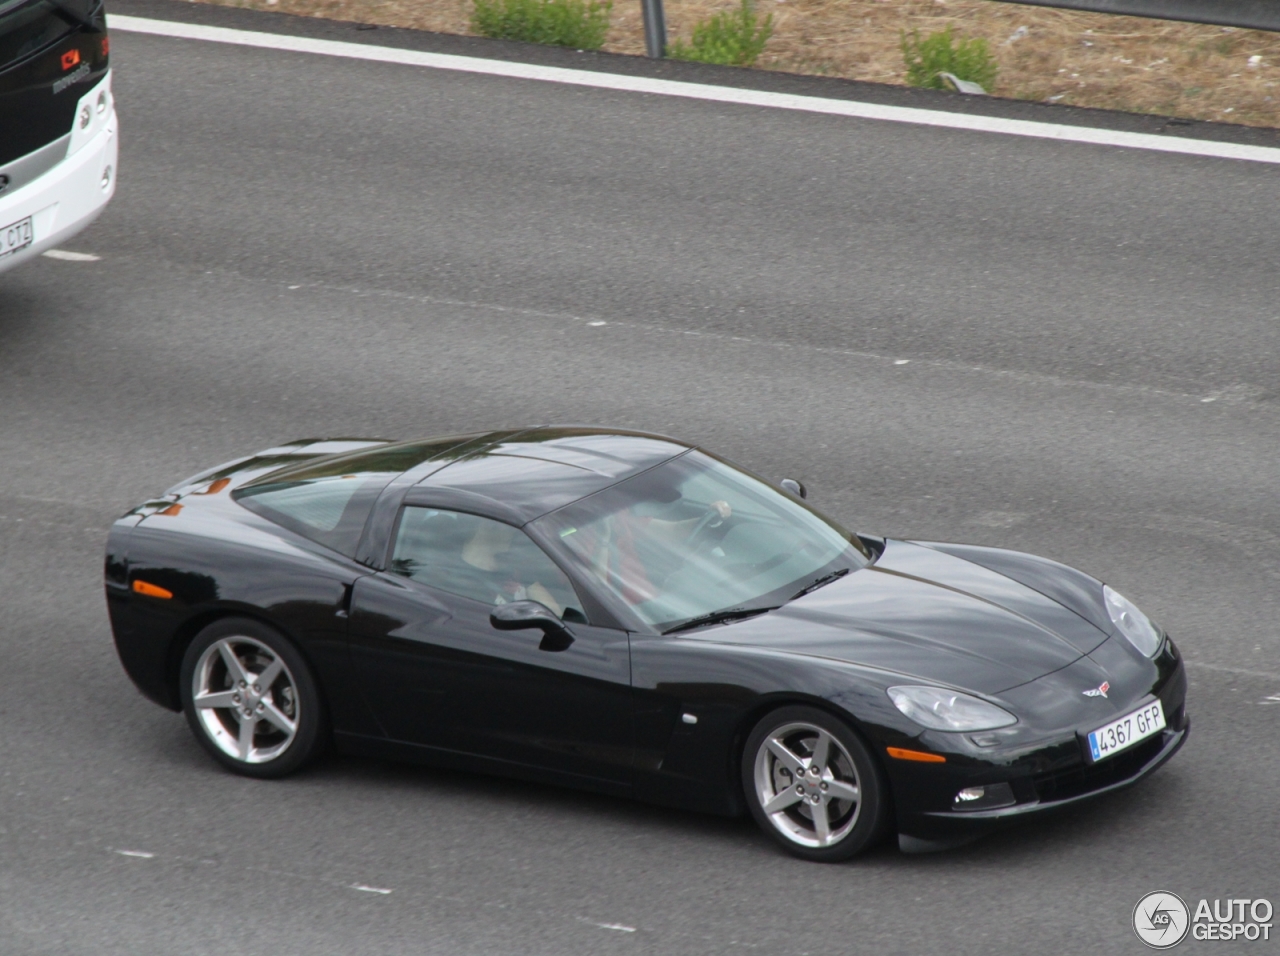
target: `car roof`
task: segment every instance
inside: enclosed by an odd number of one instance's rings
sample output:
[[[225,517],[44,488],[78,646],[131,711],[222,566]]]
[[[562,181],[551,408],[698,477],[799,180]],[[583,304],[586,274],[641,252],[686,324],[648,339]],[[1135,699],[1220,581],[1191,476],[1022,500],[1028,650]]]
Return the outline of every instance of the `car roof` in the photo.
[[[447,501],[469,499],[476,505],[493,504],[493,513],[502,513],[522,523],[559,508],[681,454],[692,446],[655,434],[585,426],[542,426],[515,432],[494,432],[468,443],[472,450],[433,469],[416,483],[412,497],[416,500],[438,496],[443,507]]]

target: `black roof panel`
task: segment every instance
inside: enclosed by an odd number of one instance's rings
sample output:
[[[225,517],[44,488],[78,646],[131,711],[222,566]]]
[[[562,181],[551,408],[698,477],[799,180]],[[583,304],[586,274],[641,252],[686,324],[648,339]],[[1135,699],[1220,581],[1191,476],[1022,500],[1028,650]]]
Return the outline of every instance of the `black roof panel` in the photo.
[[[432,488],[462,490],[504,505],[526,521],[563,506],[683,453],[690,446],[650,434],[575,427],[544,427],[516,433],[499,433],[495,443],[433,472],[416,486],[422,493]]]

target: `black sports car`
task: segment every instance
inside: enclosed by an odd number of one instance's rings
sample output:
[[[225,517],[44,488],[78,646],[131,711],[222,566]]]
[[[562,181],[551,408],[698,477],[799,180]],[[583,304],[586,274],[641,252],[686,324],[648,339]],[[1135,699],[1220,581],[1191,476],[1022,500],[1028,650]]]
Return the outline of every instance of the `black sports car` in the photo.
[[[1171,758],[1187,735],[1184,667],[1171,640],[1125,598],[1080,571],[1031,555],[990,548],[894,540],[850,532],[809,505],[798,482],[770,483],[703,450],[662,436],[598,428],[542,427],[421,441],[305,440],[273,448],[200,474],[117,520],[107,542],[106,591],[117,648],[125,668],[145,696],[186,716],[198,740],[224,767],[267,778],[291,772],[333,741],[339,749],[526,777],[726,815],[748,809],[765,831],[796,855],[817,860],[847,859],[894,829],[904,849],[927,849],[1133,783]]]

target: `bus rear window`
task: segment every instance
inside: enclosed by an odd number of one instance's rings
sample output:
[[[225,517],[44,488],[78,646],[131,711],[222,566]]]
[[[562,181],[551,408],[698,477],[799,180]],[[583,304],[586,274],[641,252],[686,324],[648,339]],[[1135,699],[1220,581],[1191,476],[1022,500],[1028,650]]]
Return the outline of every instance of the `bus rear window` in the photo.
[[[91,20],[100,4],[97,0],[31,0],[0,0],[0,72],[38,54]]]

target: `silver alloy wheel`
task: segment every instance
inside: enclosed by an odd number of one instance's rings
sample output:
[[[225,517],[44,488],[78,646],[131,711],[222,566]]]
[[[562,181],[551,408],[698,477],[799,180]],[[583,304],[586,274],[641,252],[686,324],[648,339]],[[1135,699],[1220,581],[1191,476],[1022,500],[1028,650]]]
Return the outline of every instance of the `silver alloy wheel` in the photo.
[[[299,716],[299,695],[292,675],[285,663],[268,645],[247,636],[232,636],[216,641],[201,654],[192,677],[192,696],[199,722],[210,740],[229,757],[250,764],[267,763],[286,751],[295,738]]]
[[[790,841],[804,847],[821,848],[833,846],[845,838],[857,823],[862,803],[859,777],[852,758],[845,746],[824,728],[805,722],[791,722],[774,729],[759,746],[755,759],[754,778],[756,797],[766,816],[777,830]]]

